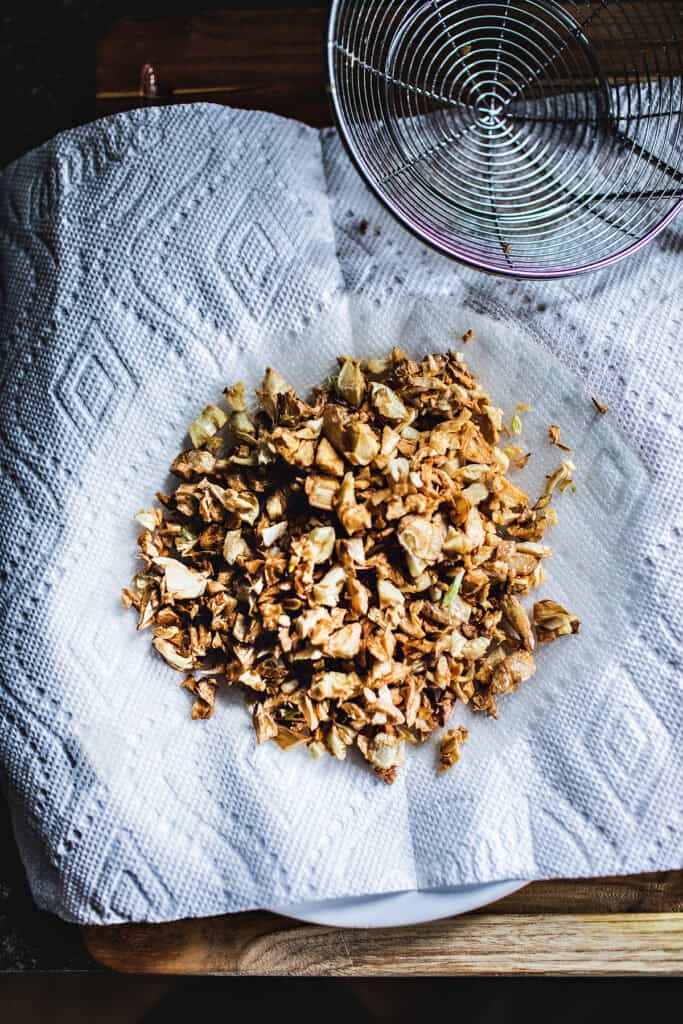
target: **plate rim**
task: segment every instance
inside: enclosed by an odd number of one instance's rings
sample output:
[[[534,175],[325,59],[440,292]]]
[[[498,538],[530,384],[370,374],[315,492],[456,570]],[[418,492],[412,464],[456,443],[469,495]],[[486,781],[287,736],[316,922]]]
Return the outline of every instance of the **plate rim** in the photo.
[[[404,890],[381,894],[316,901],[308,901],[284,906],[280,905],[268,907],[271,912],[303,922],[331,927],[368,928],[399,927],[424,923],[462,914],[490,904],[530,884],[530,880],[508,879],[500,881],[424,890]]]

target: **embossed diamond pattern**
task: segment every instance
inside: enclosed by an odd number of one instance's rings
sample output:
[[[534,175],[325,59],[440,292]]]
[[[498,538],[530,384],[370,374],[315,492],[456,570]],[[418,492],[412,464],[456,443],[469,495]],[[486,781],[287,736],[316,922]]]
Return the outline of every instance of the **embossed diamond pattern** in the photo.
[[[683,385],[678,267],[683,236],[675,226],[631,262],[594,278],[539,285],[484,278],[445,262],[400,230],[359,183],[335,136],[267,115],[199,105],[132,112],[64,134],[7,170],[0,184],[0,255],[11,300],[2,311],[2,345],[7,351],[0,404],[1,603],[0,756],[31,881],[39,904],[68,918],[99,923],[218,913],[297,900],[509,878],[610,873],[678,866],[683,835],[680,759],[682,654],[680,395]],[[236,376],[253,381],[266,360],[285,369],[296,383],[328,372],[338,351],[376,351],[394,342],[417,349],[456,339],[469,322],[482,325],[468,356],[507,404],[528,400],[537,412],[537,437],[528,437],[539,475],[551,468],[541,414],[572,425],[579,466],[574,509],[564,503],[547,592],[581,608],[585,640],[543,652],[544,671],[504,707],[499,723],[477,720],[458,772],[435,781],[432,747],[421,747],[398,783],[389,790],[349,763],[316,765],[255,745],[243,707],[226,692],[211,722],[190,723],[186,695],[117,605],[116,588],[132,574],[136,530],[128,515],[149,501],[196,410]],[[611,408],[598,423],[588,399],[593,392]]]

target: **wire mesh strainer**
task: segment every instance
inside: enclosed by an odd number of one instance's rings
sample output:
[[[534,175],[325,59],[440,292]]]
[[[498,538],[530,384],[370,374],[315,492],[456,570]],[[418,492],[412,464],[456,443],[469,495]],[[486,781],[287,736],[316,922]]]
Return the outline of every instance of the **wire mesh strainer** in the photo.
[[[683,2],[596,0],[562,3],[546,0],[334,0],[329,24],[328,55],[332,99],[341,135],[364,178],[395,215],[424,240],[449,255],[481,269],[515,276],[544,277],[564,275],[604,266],[638,249],[668,223],[683,203]]]

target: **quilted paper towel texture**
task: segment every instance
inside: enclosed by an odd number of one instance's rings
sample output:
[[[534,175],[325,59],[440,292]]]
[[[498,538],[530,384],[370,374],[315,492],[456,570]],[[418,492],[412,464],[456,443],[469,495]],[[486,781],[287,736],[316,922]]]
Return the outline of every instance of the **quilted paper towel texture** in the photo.
[[[681,383],[679,275],[680,230],[669,229],[640,257],[593,278],[548,284],[500,281],[455,267],[407,236],[363,188],[334,135],[270,116],[199,105],[132,112],[65,134],[8,168],[0,186],[3,354],[0,417],[3,663],[0,696],[0,757],[20,847],[37,901],[68,919],[98,923],[168,919],[332,897],[495,880],[622,872],[679,866],[682,837],[681,710]],[[237,378],[254,385],[267,361],[280,367],[302,388],[329,370],[337,352],[380,351],[396,341],[414,353],[451,344],[471,324],[478,335],[467,356],[506,410],[523,400],[534,406],[524,433],[536,455],[523,482],[533,491],[555,460],[543,437],[548,423],[559,422],[576,451],[578,494],[563,496],[545,593],[567,602],[585,620],[582,637],[541,651],[537,676],[503,707],[498,723],[457,712],[472,734],[458,769],[437,779],[433,744],[412,752],[396,785],[387,788],[352,762],[310,763],[306,752],[258,748],[239,696],[226,692],[210,722],[190,722],[187,696],[118,603],[118,591],[134,571],[135,513],[166,481],[167,467],[197,409]],[[607,418],[592,413],[590,392],[611,405]]]

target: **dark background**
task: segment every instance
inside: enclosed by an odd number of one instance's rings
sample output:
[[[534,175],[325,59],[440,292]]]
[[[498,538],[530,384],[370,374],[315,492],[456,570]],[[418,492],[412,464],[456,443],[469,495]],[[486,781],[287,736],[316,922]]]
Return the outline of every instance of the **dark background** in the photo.
[[[78,929],[35,909],[12,835],[7,807],[0,799],[0,973],[0,1020],[9,1023],[38,1020],[73,1022],[149,1022],[183,1020],[218,1006],[237,1017],[290,1013],[305,1021],[416,1021],[427,1015],[433,1021],[448,1018],[495,1022],[542,1014],[545,1020],[595,1022],[616,1017],[622,1022],[641,1021],[647,1014],[664,1012],[667,1004],[680,1008],[680,984],[675,981],[574,981],[510,979],[348,982],[336,980],[217,980],[143,979],[112,976],[92,963],[81,945]],[[121,16],[196,12],[209,9],[311,6],[299,0],[222,0],[197,4],[167,0],[139,4],[118,0],[3,0],[0,18],[0,76],[1,86],[0,167],[62,130],[94,118],[95,42],[113,21]]]

